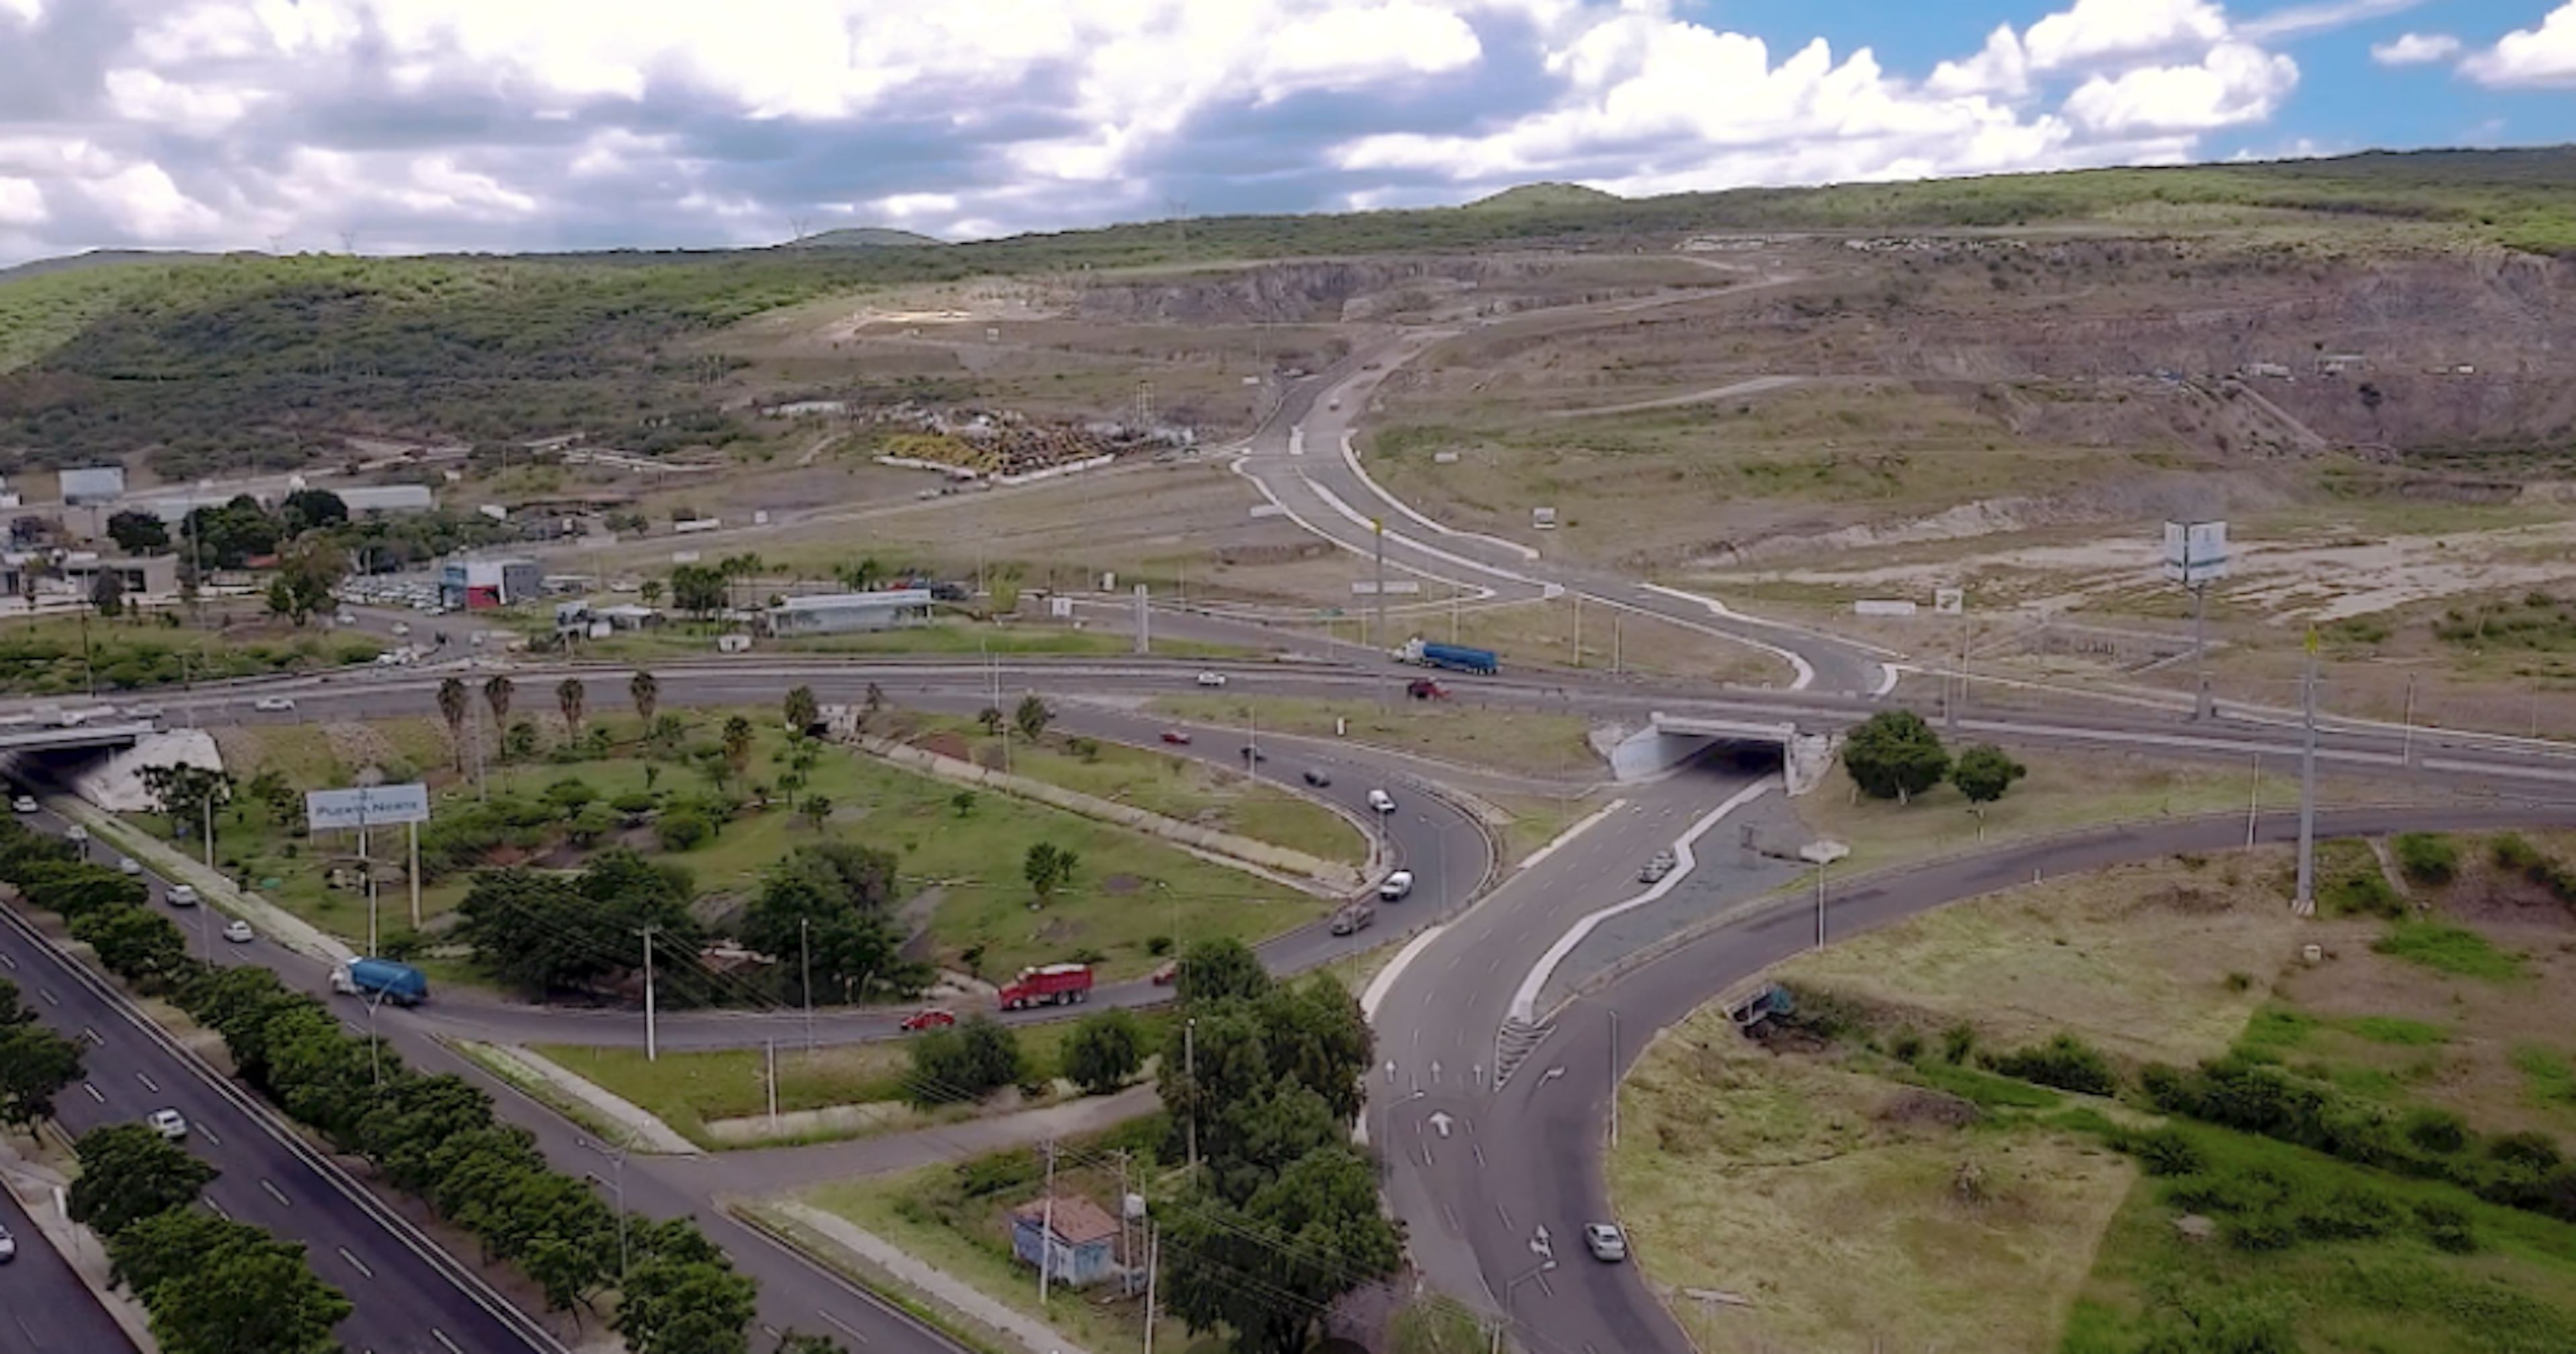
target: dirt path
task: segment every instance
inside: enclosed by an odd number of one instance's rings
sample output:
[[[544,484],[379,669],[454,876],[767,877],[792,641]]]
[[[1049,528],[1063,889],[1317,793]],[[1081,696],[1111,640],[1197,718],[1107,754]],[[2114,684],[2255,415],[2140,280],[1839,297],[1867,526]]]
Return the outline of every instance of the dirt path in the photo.
[[[1681,406],[1735,396],[1750,395],[1801,384],[1809,377],[1769,375],[1757,377],[1720,387],[1672,396],[1583,409],[1549,411],[1546,416],[1557,420],[1637,412]]]

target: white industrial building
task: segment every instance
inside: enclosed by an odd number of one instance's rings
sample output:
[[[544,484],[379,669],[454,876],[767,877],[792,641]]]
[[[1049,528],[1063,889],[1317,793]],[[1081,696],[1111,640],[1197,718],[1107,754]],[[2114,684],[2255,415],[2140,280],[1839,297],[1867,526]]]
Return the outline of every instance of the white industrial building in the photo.
[[[764,613],[771,635],[783,638],[799,636],[886,630],[927,618],[933,599],[929,589],[912,588],[790,597]]]

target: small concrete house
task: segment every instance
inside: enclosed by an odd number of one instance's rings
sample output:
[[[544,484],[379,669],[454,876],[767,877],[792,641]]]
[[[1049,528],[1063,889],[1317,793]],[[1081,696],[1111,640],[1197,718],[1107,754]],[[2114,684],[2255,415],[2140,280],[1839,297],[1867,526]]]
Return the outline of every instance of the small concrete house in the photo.
[[[1052,1234],[1043,1248],[1048,1255],[1047,1272],[1054,1282],[1080,1287],[1116,1276],[1118,1269],[1115,1247],[1120,1231],[1119,1222],[1087,1198],[1068,1196],[1054,1199],[1051,1218],[1046,1199],[1033,1200],[1010,1211],[1014,1254],[1031,1265],[1040,1264],[1041,1238],[1052,1222]]]

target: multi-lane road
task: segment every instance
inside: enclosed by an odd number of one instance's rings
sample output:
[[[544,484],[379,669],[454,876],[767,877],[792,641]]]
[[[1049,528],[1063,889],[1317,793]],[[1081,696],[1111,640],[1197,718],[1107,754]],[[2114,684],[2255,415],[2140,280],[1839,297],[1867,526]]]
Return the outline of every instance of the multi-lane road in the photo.
[[[176,1109],[190,1125],[184,1146],[222,1172],[203,1192],[206,1207],[306,1245],[308,1263],[323,1280],[347,1294],[356,1308],[336,1332],[350,1350],[377,1354],[457,1354],[461,1351],[561,1351],[561,1345],[292,1133],[278,1128],[273,1116],[145,1018],[122,993],[67,957],[14,914],[0,910],[0,966],[19,985],[41,1021],[83,1042],[84,1079],[57,1098],[58,1121],[74,1136],[102,1125],[140,1121],[156,1110]]]

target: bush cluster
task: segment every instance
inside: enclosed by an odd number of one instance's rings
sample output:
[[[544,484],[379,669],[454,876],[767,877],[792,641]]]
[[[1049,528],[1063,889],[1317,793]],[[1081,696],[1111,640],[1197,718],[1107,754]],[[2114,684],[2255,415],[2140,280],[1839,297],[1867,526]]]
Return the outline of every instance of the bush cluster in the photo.
[[[2069,1034],[2061,1033],[2045,1044],[1987,1058],[1989,1068],[2002,1075],[2083,1094],[2110,1096],[2118,1091],[2120,1082],[2108,1059],[2100,1052]]]
[[[2185,1070],[2159,1064],[2145,1068],[2140,1081],[2149,1102],[2159,1110],[2314,1150],[2353,1164],[2454,1183],[2487,1202],[2576,1224],[2576,1164],[2567,1163],[2548,1137],[2533,1132],[2483,1137],[2442,1112],[2419,1111],[2401,1119],[2278,1069],[2230,1057]]]

